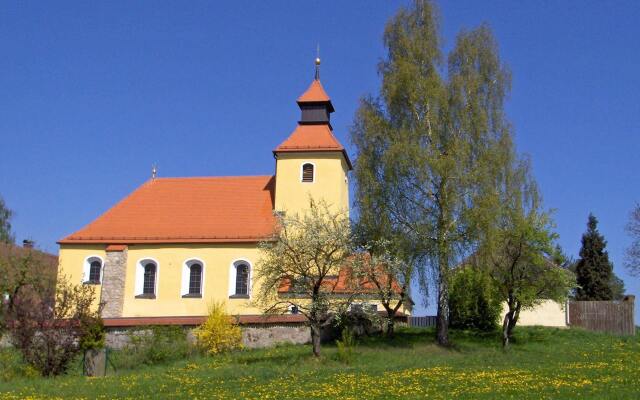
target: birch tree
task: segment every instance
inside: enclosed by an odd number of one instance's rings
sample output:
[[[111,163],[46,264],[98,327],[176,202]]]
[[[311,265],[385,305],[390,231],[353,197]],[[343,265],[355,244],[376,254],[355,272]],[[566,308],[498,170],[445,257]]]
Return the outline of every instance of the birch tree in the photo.
[[[625,265],[632,275],[640,275],[640,204],[638,204],[630,214],[630,218],[626,228],[627,233],[631,236],[632,242],[626,251]]]
[[[356,188],[356,202],[361,220],[368,229],[384,238],[404,237],[412,249],[422,290],[428,296],[428,272],[434,272],[437,300],[437,340],[440,345],[448,345],[448,283],[450,270],[477,247],[475,231],[488,217],[482,214],[487,208],[477,206],[488,191],[483,187],[493,185],[496,165],[501,161],[495,155],[503,136],[510,136],[510,125],[506,122],[503,109],[505,97],[510,87],[510,74],[499,58],[496,42],[487,26],[460,33],[446,63],[447,73],[443,73],[444,64],[437,15],[430,1],[415,1],[410,7],[401,9],[387,24],[383,40],[388,53],[378,67],[382,82],[379,97],[363,97],[351,133],[357,154],[355,166]]]

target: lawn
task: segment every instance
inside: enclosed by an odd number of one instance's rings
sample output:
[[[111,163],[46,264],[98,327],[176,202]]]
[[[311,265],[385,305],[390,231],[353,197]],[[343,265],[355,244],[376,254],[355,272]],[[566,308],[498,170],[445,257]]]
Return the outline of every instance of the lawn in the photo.
[[[388,343],[380,339],[372,339],[359,343],[350,364],[337,360],[337,348],[328,345],[323,348],[323,356],[318,360],[312,358],[310,346],[286,346],[263,350],[243,351],[216,357],[198,357],[165,365],[119,371],[105,378],[86,378],[79,376],[69,376],[53,379],[32,378],[0,383],[0,399],[45,398],[101,398],[276,399],[310,399],[329,398],[352,399],[425,398],[435,399],[468,398],[490,399],[509,398],[517,399],[570,398],[633,399],[640,397],[640,336],[624,338],[575,330],[562,330],[546,328],[517,328],[516,342],[509,351],[503,351],[496,336],[480,337],[472,333],[454,332],[452,336],[455,345],[449,349],[440,348],[433,343],[433,332],[422,330],[402,330],[393,342]]]

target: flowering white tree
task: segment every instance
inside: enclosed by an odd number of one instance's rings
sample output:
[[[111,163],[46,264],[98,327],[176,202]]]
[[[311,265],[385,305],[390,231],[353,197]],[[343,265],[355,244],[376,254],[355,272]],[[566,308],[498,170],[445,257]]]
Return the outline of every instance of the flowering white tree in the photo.
[[[266,314],[285,313],[294,307],[307,318],[311,333],[314,356],[320,356],[320,341],[322,329],[330,325],[336,316],[345,312],[356,293],[336,293],[339,272],[352,260],[352,238],[349,218],[345,212],[333,212],[325,202],[317,202],[310,200],[310,209],[302,214],[280,216],[278,226],[273,238],[260,244],[261,256],[256,269],[256,283],[259,287],[257,301]]]
[[[386,312],[386,337],[393,337],[394,331],[396,314],[403,305],[407,307],[411,301],[409,297],[410,280],[414,270],[414,263],[398,255],[389,241],[379,240],[364,246],[365,251],[358,254],[353,265],[353,282],[358,284],[359,293],[373,295],[381,304]]]

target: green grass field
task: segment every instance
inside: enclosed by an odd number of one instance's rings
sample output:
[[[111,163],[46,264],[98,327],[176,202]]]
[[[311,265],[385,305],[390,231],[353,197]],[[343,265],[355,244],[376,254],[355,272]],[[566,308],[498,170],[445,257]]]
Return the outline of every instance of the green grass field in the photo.
[[[496,336],[480,337],[472,333],[454,332],[452,336],[455,345],[450,349],[441,348],[433,344],[433,332],[422,330],[402,330],[393,342],[388,343],[380,339],[372,339],[359,343],[350,364],[338,361],[336,347],[327,345],[323,349],[323,356],[318,360],[312,358],[309,346],[287,346],[255,351],[242,351],[218,357],[198,357],[165,365],[120,371],[104,378],[87,378],[72,375],[54,379],[26,378],[0,383],[0,399],[47,398],[105,398],[109,398],[268,399],[310,399],[329,398],[352,399],[422,398],[439,399],[497,399],[586,398],[609,399],[640,399],[640,336],[624,338],[575,330],[562,330],[543,328],[518,328],[515,343],[509,351],[503,351]]]

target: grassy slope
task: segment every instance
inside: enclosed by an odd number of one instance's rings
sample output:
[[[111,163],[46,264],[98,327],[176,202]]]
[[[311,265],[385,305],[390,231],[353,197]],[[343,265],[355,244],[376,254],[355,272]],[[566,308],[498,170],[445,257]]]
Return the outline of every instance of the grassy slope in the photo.
[[[517,342],[509,352],[502,351],[496,337],[481,338],[471,334],[454,333],[455,348],[448,350],[435,346],[431,334],[414,330],[401,332],[392,344],[374,340],[360,344],[350,366],[335,360],[336,350],[334,346],[324,346],[322,359],[314,360],[310,355],[310,346],[289,346],[257,351],[245,351],[225,356],[193,359],[164,366],[147,367],[134,371],[126,371],[104,378],[88,378],[70,376],[54,379],[34,379],[0,383],[0,399],[35,398],[149,398],[230,399],[243,398],[254,399],[367,398],[480,398],[484,399],[507,398],[525,399],[556,398],[597,398],[616,399],[640,397],[640,337],[621,338],[575,330],[562,330],[539,328],[518,328]]]

